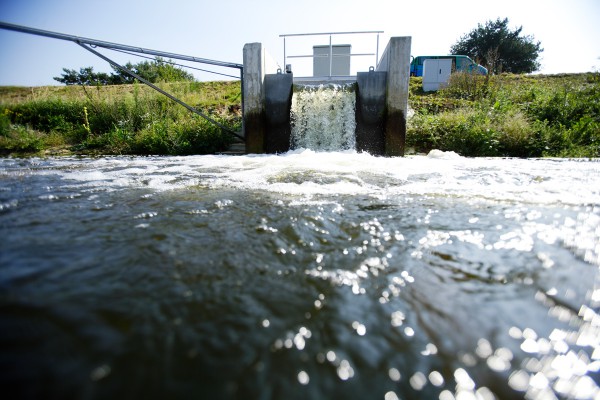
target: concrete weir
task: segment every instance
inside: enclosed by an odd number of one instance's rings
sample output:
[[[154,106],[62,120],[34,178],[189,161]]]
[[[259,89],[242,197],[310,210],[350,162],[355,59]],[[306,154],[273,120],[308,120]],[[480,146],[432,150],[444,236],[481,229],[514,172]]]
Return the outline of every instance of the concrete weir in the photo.
[[[392,37],[379,61],[377,68],[372,68],[366,72],[358,72],[356,77],[349,81],[346,76],[345,83],[355,85],[356,101],[355,111],[356,125],[355,133],[356,141],[356,150],[368,152],[375,155],[404,156],[408,99],[409,72],[411,37]],[[278,70],[277,65],[260,43],[249,43],[244,46],[243,100],[243,122],[247,153],[279,153],[288,151],[290,147],[291,124],[290,111],[293,92],[299,90],[300,82],[294,82],[293,74]],[[337,83],[331,77],[319,78],[311,79],[311,84],[326,84]]]

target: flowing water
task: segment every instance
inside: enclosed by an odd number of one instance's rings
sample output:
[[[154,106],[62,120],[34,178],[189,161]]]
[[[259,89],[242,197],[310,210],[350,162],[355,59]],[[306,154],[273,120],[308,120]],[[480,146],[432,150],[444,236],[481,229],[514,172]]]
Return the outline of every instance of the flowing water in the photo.
[[[336,85],[305,86],[293,93],[291,105],[291,150],[300,148],[327,151],[349,150],[356,148],[356,138],[355,134],[356,126],[355,113],[356,95],[350,86]],[[329,132],[324,136],[322,132]]]
[[[383,158],[360,153],[298,150],[281,155],[229,156],[0,159],[0,388],[16,398],[44,399],[171,398],[242,399],[414,399],[599,398],[600,336],[600,285],[600,162],[569,160],[471,159],[441,152],[402,158]]]

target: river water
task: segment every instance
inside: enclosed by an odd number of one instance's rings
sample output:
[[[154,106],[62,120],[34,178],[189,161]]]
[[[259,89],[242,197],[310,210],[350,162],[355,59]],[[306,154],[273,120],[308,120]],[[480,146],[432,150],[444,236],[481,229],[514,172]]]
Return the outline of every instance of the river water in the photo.
[[[0,388],[17,398],[40,399],[172,398],[227,399],[505,399],[600,398],[600,161],[462,158],[452,153],[433,152],[429,155],[387,159],[360,153],[296,150],[282,155],[0,159]]]

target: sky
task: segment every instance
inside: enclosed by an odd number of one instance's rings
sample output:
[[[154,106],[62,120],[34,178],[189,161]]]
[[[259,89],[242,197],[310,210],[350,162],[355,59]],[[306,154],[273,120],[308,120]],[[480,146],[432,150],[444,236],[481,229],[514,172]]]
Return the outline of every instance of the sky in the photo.
[[[381,55],[391,36],[412,36],[412,56],[448,54],[451,46],[464,35],[489,20],[508,18],[511,30],[522,26],[522,35],[533,36],[542,46],[540,73],[550,74],[600,71],[600,0],[504,0],[500,1],[470,0],[429,0],[425,1],[387,0],[305,0],[287,1],[259,0],[152,0],[0,0],[0,21],[77,36],[186,55],[243,64],[243,48],[245,43],[260,42],[282,68],[290,63],[295,76],[312,75],[311,58],[284,58],[284,41],[281,34],[336,32],[383,31],[379,34],[337,35],[331,37],[332,44],[352,44],[352,53],[374,55],[352,57],[352,72],[365,71],[376,63],[376,54]],[[63,68],[76,69],[92,66],[96,72],[113,72],[108,63],[71,42],[0,29],[0,85],[35,86],[60,84],[52,78],[61,75]],[[287,37],[285,41],[285,55],[312,55],[312,46],[329,44],[330,36]],[[120,63],[146,61],[141,58],[108,50],[98,49],[105,55]],[[218,68],[199,64],[188,65],[239,77],[239,70]],[[221,80],[230,78],[189,69],[200,80]]]

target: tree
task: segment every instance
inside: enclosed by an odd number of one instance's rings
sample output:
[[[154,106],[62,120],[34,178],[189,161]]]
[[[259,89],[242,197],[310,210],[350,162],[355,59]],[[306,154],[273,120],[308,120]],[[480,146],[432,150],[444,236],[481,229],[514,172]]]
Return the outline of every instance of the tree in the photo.
[[[170,61],[166,61],[160,57],[156,57],[155,61],[149,62],[147,61],[136,64],[134,70],[139,76],[153,83],[160,82],[193,81],[194,79],[192,74],[174,66]]]
[[[520,73],[526,73],[538,70],[540,66],[538,59],[543,49],[540,42],[535,42],[534,36],[521,36],[522,26],[511,31],[508,26],[508,17],[502,20],[499,18],[495,21],[489,21],[484,25],[478,24],[478,27],[462,37],[450,48],[450,53],[466,55],[484,64],[490,72],[497,73],[501,72]]]
[[[163,82],[190,81],[195,80],[193,75],[173,65],[171,61],[166,61],[158,56],[154,61],[144,61],[136,64],[126,63],[124,67],[152,83]],[[93,72],[93,67],[80,68],[79,72],[65,68],[63,68],[63,72],[61,77],[54,77],[54,80],[69,85],[112,85],[133,83],[136,79],[117,68],[113,67],[114,72],[110,74]]]
[[[69,85],[102,85],[113,84],[113,78],[111,74],[110,76],[106,73],[97,73],[93,72],[93,67],[82,67],[79,71],[63,68],[63,72],[61,77],[54,77],[54,80]]]

